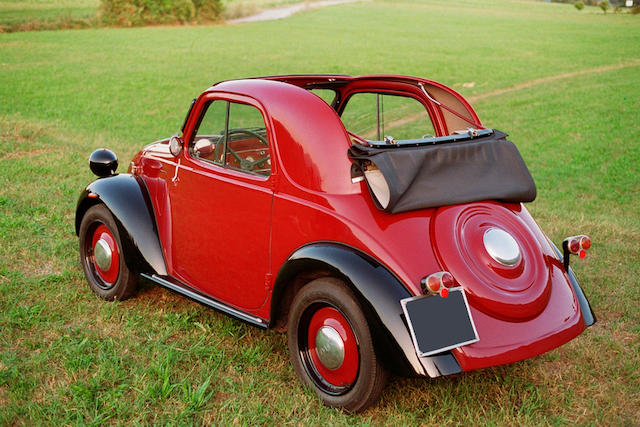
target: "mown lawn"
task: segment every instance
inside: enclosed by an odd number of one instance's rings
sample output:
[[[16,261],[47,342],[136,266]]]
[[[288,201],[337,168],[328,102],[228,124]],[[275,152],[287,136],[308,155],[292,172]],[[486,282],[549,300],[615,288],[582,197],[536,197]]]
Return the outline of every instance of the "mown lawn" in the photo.
[[[80,28],[100,26],[99,11],[101,0],[0,0],[0,33],[5,32],[56,29],[67,28]],[[222,0],[225,9],[223,15],[224,20],[255,14],[264,9],[284,6],[303,2],[308,0]]]
[[[640,418],[640,212],[640,21],[635,16],[577,12],[571,5],[506,0],[416,1],[400,0],[330,7],[274,22],[247,25],[86,30],[0,34],[0,332],[0,424],[198,423],[381,424],[586,424],[637,425]],[[124,302],[105,303],[89,292],[79,265],[73,222],[77,193],[93,178],[86,164],[89,153],[105,145],[117,151],[122,165],[144,144],[177,131],[191,98],[215,81],[236,77],[300,72],[398,73],[424,76],[449,84],[471,98],[485,124],[507,131],[519,147],[537,183],[539,198],[528,206],[544,230],[556,241],[575,232],[588,232],[595,243],[586,260],[572,263],[600,321],[576,340],[545,355],[521,363],[433,380],[393,378],[377,406],[355,417],[324,407],[298,383],[288,360],[285,336],[253,328],[144,282],[137,297]]]
[[[96,17],[100,0],[0,0],[0,32],[8,31],[70,27],[87,26],[96,21]]]

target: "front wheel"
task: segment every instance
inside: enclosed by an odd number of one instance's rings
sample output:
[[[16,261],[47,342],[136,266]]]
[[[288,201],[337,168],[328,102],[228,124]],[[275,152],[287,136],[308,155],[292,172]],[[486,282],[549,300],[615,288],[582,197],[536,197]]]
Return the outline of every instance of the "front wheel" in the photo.
[[[383,389],[388,375],[376,357],[370,331],[366,319],[354,294],[342,281],[334,278],[320,278],[309,283],[296,295],[288,319],[288,345],[293,366],[299,378],[317,394],[326,405],[341,408],[351,412],[360,412],[375,403]]]
[[[121,239],[116,224],[110,211],[103,205],[99,204],[88,209],[82,219],[79,234],[79,248],[81,261],[84,272],[90,287],[97,295],[106,300],[123,300],[131,296],[136,291],[136,278],[128,269],[123,256]]]

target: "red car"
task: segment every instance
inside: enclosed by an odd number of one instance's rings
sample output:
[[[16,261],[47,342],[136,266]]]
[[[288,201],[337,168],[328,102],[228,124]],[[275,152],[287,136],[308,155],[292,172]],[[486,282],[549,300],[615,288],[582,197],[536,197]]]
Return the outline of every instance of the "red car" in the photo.
[[[117,158],[106,148],[92,153],[89,166],[99,178],[88,185],[79,198],[75,223],[83,269],[92,290],[105,300],[124,299],[134,294],[138,275],[255,326],[287,330],[291,361],[298,376],[328,405],[359,412],[377,401],[389,373],[435,377],[518,361],[546,352],[576,337],[596,319],[568,263],[571,253],[583,257],[591,242],[584,234],[566,238],[560,251],[545,235],[523,205],[536,197],[535,185],[515,145],[501,131],[485,128],[471,106],[456,91],[434,81],[404,76],[289,75],[219,82],[202,93],[191,105],[180,134],[145,146],[130,162],[127,173],[116,174]]]

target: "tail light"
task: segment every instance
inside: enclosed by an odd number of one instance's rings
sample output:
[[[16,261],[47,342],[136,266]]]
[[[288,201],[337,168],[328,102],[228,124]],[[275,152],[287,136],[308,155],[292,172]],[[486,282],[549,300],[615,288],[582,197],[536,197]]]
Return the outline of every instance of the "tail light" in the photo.
[[[584,250],[588,250],[591,246],[591,241],[589,237],[585,235],[580,237],[580,247]]]
[[[565,270],[568,270],[569,264],[569,255],[572,254],[577,255],[581,258],[586,258],[586,252],[591,246],[591,239],[586,235],[576,235],[578,236],[567,237],[563,242],[563,250],[564,264]]]
[[[449,288],[455,287],[456,283],[455,279],[449,272],[445,271],[434,273],[421,280],[421,283],[423,294],[435,294],[439,293],[443,297],[447,297],[449,293]]]

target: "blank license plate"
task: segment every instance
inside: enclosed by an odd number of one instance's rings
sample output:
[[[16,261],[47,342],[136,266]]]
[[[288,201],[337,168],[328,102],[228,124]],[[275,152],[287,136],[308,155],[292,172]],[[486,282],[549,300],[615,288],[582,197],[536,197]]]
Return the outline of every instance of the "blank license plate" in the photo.
[[[415,347],[419,356],[428,356],[465,345],[477,342],[479,338],[471,315],[463,288],[459,287],[450,289],[449,296],[444,298],[439,295],[411,297],[401,300],[402,307],[409,325]]]

